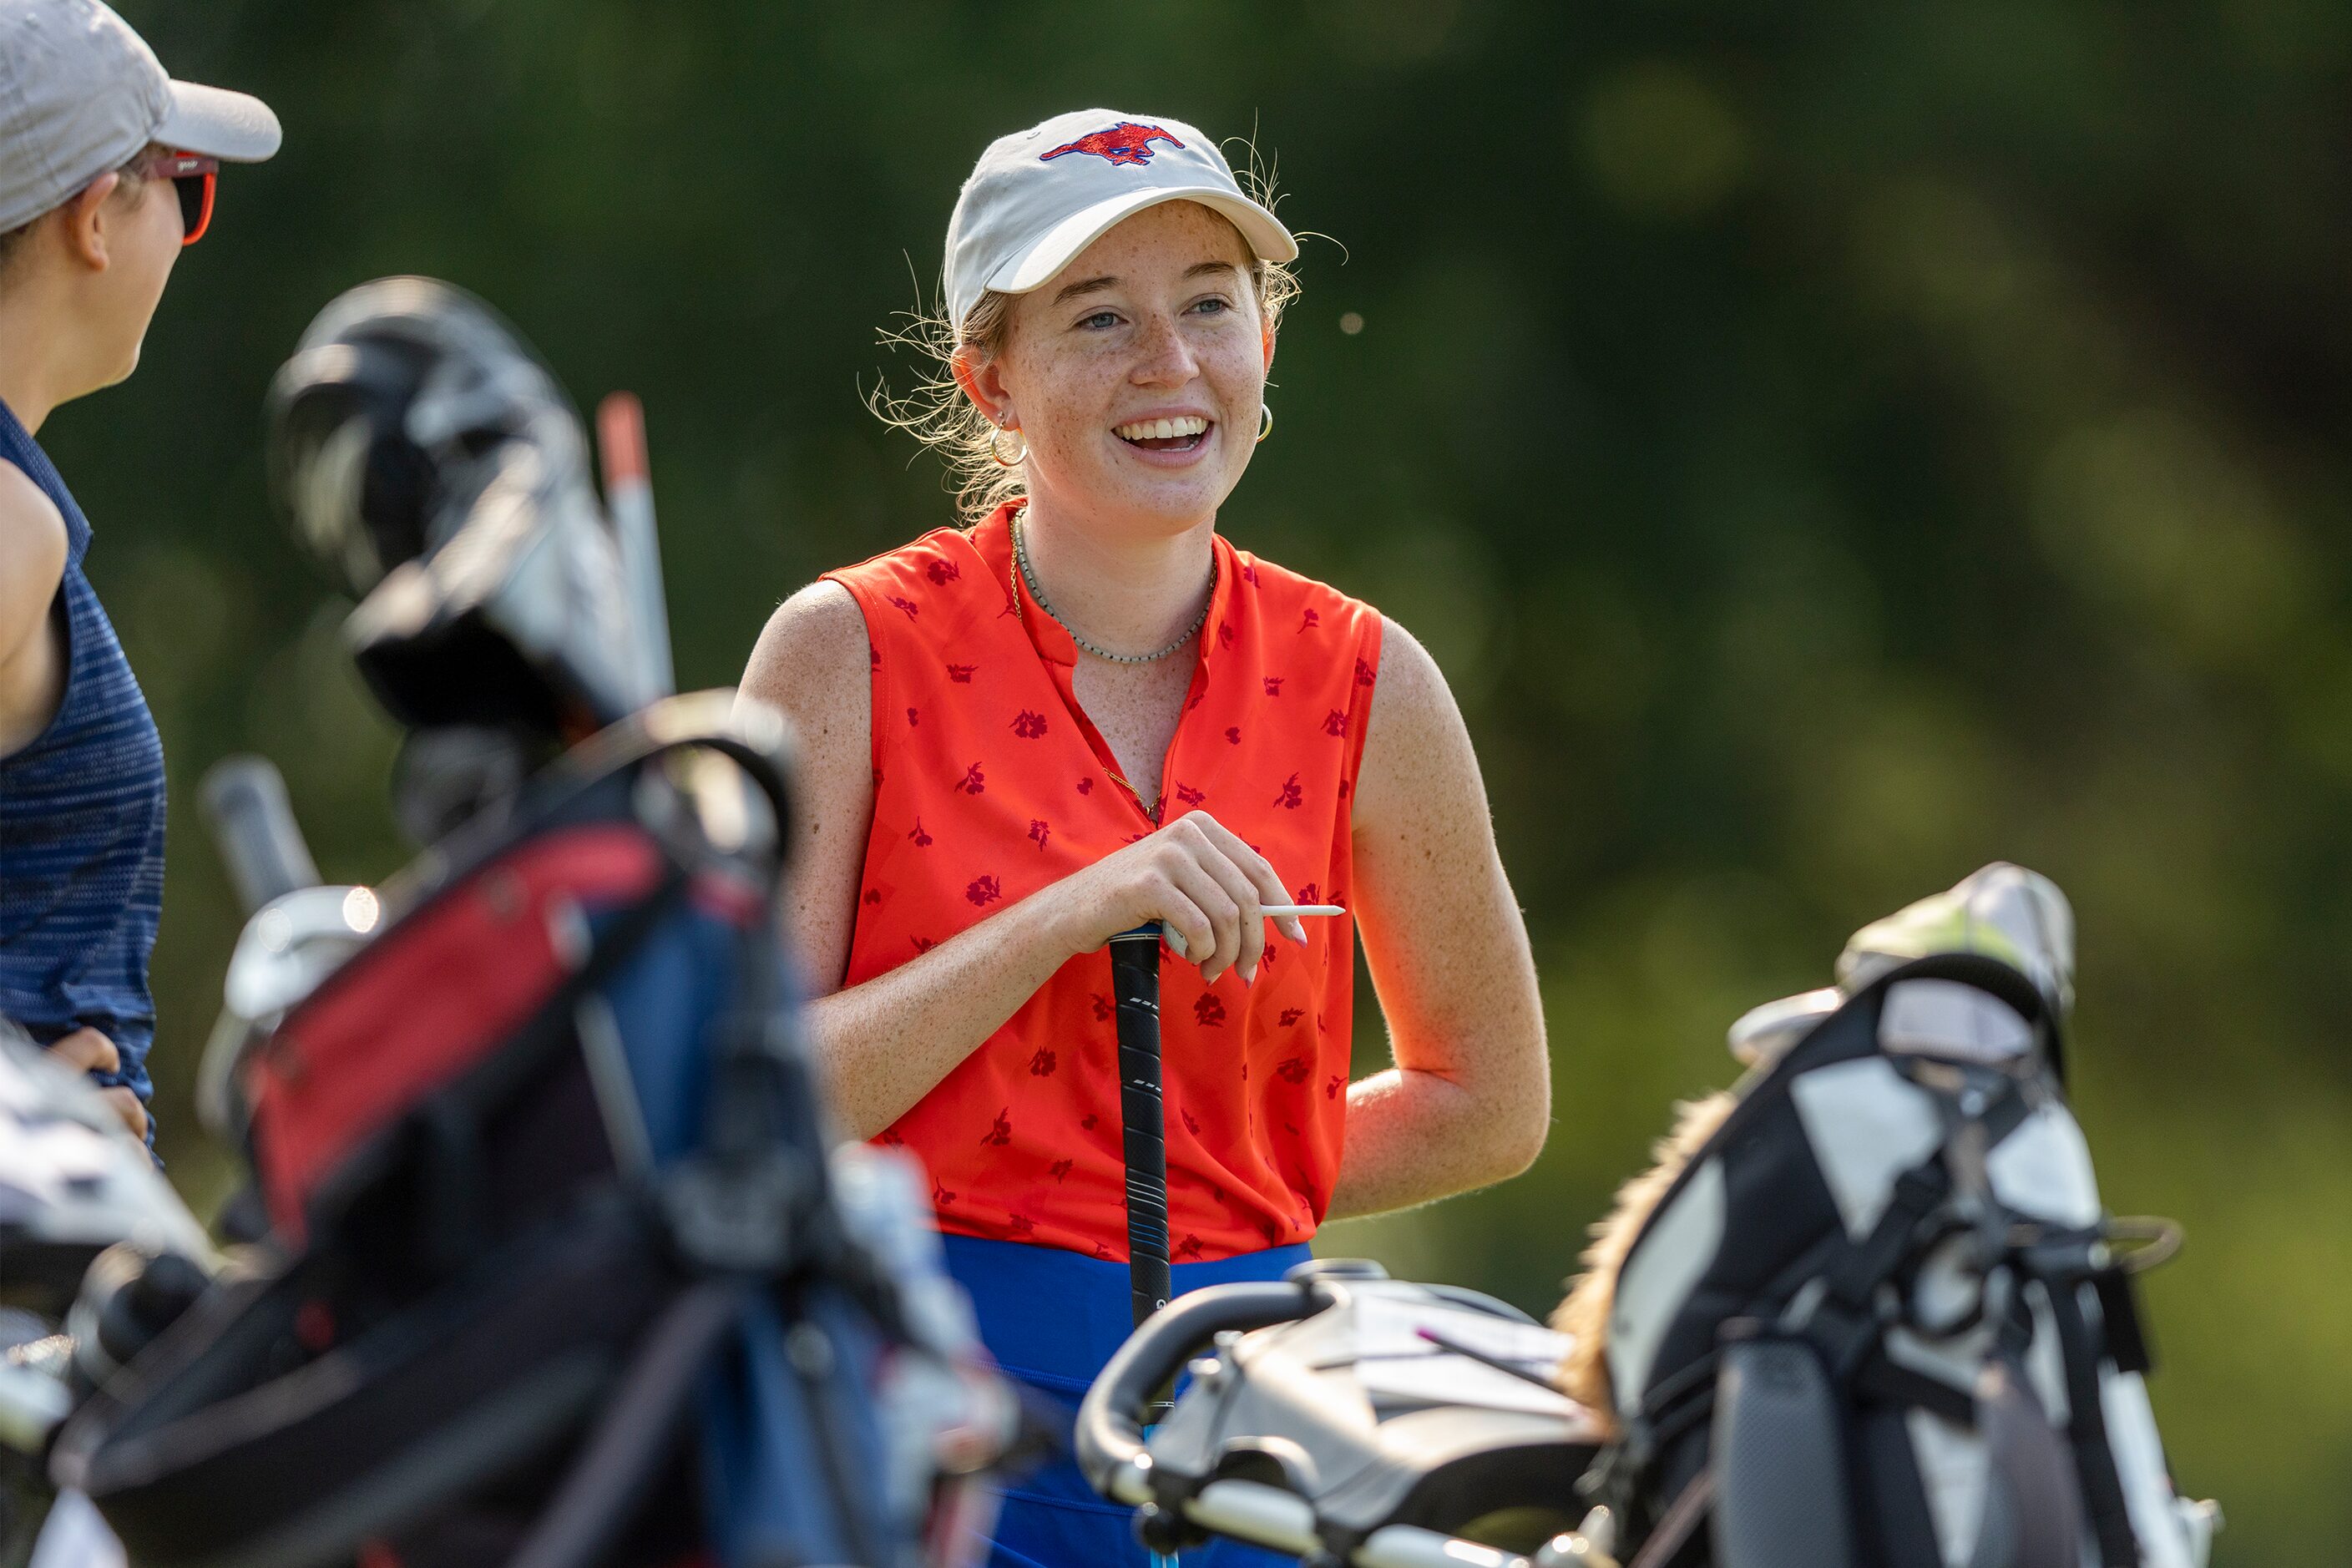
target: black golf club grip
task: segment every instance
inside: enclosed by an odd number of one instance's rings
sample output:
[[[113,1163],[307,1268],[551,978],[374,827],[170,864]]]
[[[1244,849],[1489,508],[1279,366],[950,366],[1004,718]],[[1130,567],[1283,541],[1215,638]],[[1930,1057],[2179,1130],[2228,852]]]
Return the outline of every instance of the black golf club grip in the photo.
[[[242,755],[224,759],[207,771],[199,787],[200,804],[241,903],[248,915],[287,892],[320,884],[320,876],[291,810],[283,777],[274,764],[258,756]]]
[[[1159,1004],[1160,926],[1153,922],[1113,937],[1110,950],[1119,1074],[1132,1311],[1138,1325],[1168,1303],[1171,1283]]]

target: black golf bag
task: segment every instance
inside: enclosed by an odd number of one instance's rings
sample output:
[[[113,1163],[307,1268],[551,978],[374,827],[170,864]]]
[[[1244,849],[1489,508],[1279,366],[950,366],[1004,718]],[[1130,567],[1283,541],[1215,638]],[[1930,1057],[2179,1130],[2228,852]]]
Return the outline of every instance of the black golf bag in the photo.
[[[2179,1236],[2166,1222],[2117,1222],[2103,1211],[2084,1140],[2066,1103],[2059,1066],[2071,968],[2071,918],[2055,889],[2032,873],[1998,866],[1860,934],[1843,966],[1843,988],[1770,1016],[1771,1037],[1748,1040],[1758,1064],[1634,1234],[1614,1279],[1603,1352],[1622,1434],[1597,1470],[1598,1495],[1615,1510],[1616,1553],[1649,1568],[1710,1563],[1721,1568],[2199,1568],[2214,1516],[2174,1497],[2143,1382],[2153,1359],[2134,1298],[2133,1275],[2169,1253]]]

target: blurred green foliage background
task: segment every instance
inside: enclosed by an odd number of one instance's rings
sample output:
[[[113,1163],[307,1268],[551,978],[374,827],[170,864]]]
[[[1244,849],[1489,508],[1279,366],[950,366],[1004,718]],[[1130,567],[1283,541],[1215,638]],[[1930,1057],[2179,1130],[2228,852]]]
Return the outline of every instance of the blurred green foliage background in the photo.
[[[2190,1248],[2151,1283],[2159,1405],[2183,1489],[2225,1500],[2222,1563],[2334,1563],[2352,1535],[2352,567],[2345,440],[2352,383],[2352,12],[2336,0],[1979,0],[1966,6],[1677,0],[1617,6],[1444,0],[1105,6],[585,0],[123,0],[176,73],[263,93],[286,121],[283,156],[224,176],[214,236],[184,258],[133,382],[59,414],[44,434],[99,529],[90,564],[161,720],[176,797],[158,989],[162,1150],[198,1203],[215,1198],[226,1165],[194,1127],[186,1096],[238,921],[191,801],[211,761],[249,748],[278,760],[330,876],[371,881],[403,858],[383,806],[390,740],[340,656],[337,604],[298,561],[262,492],[258,411],[266,382],[313,311],[341,288],[394,270],[439,274],[486,294],[534,339],[583,403],[625,385],[646,400],[682,679],[731,684],[767,612],[803,582],[949,519],[937,468],[860,405],[891,360],[875,335],[932,285],[956,188],[989,137],[1089,102],[1251,133],[1311,241],[1276,371],[1279,426],[1222,519],[1236,541],[1375,601],[1426,639],[1468,713],[1543,973],[1557,1071],[1556,1131],[1537,1171],[1498,1190],[1324,1238],[1546,1308],[1594,1218],[1683,1098],[1730,1079],[1723,1026],[1753,1002],[1820,983],[1848,930],[2000,857],[2052,873],[2075,900],[2083,941],[2077,1093],[2112,1206],[2184,1219]]]

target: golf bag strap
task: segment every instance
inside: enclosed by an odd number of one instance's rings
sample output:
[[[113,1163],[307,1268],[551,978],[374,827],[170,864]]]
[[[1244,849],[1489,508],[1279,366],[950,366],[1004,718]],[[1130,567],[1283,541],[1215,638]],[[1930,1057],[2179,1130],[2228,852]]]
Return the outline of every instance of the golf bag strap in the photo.
[[[593,1568],[635,1511],[663,1462],[690,1399],[721,1345],[744,1315],[748,1283],[712,1279],[694,1286],[672,1303],[652,1328],[555,1497],[508,1568]]]
[[[1669,1506],[1642,1544],[1628,1568],[1665,1568],[1683,1552],[1707,1517],[1715,1489],[1713,1468],[1701,1468]]]
[[[1919,1407],[1960,1427],[1972,1427],[1977,1421],[1976,1402],[1973,1393],[1892,1359],[1882,1348],[1865,1357],[1853,1374],[1852,1385],[1857,1394],[1882,1403]]]
[[[2078,1293],[2083,1282],[2074,1279],[2044,1277],[2042,1281],[2060,1344],[2067,1384],[2069,1437],[2074,1452],[2081,1492],[2104,1568],[2136,1568],[2140,1560],[2137,1538],[2105,1425],[2102,1397],[2101,1349],[2098,1337],[2084,1316]]]
[[[1920,1222],[1940,1204],[1951,1186],[1949,1174],[1938,1156],[1904,1172],[1896,1180],[1887,1205],[1866,1237],[1844,1247],[1824,1274],[1829,1300],[1850,1310],[1865,1312],[1878,1286],[1895,1275],[1910,1251]]]
[[[2147,1334],[2130,1273],[2120,1265],[2112,1264],[2095,1274],[2093,1282],[2097,1292],[2107,1354],[2119,1372],[2144,1374],[2153,1370],[2155,1360],[2152,1345]]]

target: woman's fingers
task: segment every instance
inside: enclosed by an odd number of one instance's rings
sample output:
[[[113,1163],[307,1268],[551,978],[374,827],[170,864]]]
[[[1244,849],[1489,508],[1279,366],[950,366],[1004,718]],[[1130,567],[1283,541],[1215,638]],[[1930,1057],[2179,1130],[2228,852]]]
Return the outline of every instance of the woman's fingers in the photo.
[[[1171,878],[1169,888],[1161,901],[1167,910],[1159,917],[1165,930],[1181,937],[1181,956],[1189,962],[1201,963],[1203,955],[1213,952],[1216,942],[1216,931],[1212,918],[1196,901],[1182,891],[1176,879]]]
[[[133,1137],[144,1142],[147,1131],[149,1115],[132,1089],[120,1086],[102,1089],[100,1092],[124,1123]]]
[[[59,1038],[48,1047],[49,1054],[61,1063],[79,1072],[115,1072],[121,1070],[121,1054],[112,1041],[98,1029],[83,1027]],[[135,1138],[145,1139],[149,1115],[134,1091],[126,1087],[110,1086],[100,1091]]]
[[[1236,948],[1234,963],[1246,984],[1254,982],[1265,945],[1265,918],[1257,912],[1263,899],[1244,869],[1213,847],[1201,862],[1236,908]]]
[[[1188,856],[1178,859],[1171,877],[1177,889],[1207,919],[1203,940],[1196,942],[1192,931],[1186,931],[1187,961],[1199,965],[1205,983],[1212,983],[1236,961],[1240,948],[1241,909],[1200,858]]]
[[[1294,901],[1268,861],[1236,835],[1205,813],[1194,813],[1202,825],[1203,830],[1232,863],[1247,877],[1261,905],[1279,905]],[[1294,942],[1304,945],[1307,939],[1302,921],[1297,916],[1276,917],[1277,927]]]
[[[121,1068],[120,1054],[112,1041],[98,1029],[83,1027],[61,1037],[48,1047],[50,1054],[62,1063],[78,1071],[116,1072]]]

